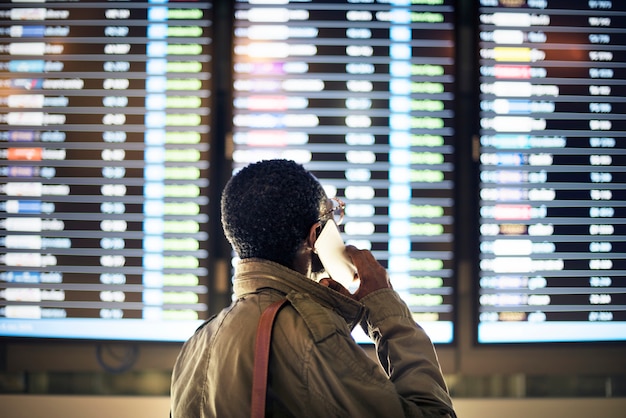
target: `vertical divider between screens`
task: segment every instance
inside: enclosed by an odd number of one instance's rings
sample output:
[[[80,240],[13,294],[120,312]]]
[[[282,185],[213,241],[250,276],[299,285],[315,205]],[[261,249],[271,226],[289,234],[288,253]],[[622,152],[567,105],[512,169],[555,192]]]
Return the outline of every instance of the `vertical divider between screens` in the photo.
[[[221,212],[220,207],[221,193],[232,172],[232,110],[233,96],[232,92],[233,72],[233,36],[234,0],[215,1],[215,34],[214,49],[215,53],[214,72],[214,94],[215,112],[212,120],[214,132],[214,143],[212,157],[212,181],[210,213],[212,238],[211,243],[213,250],[212,265],[210,269],[212,276],[211,286],[213,290],[211,314],[215,314],[230,303],[232,296],[232,284],[231,280],[232,270],[231,262],[232,252],[230,245],[225,238],[221,226]]]

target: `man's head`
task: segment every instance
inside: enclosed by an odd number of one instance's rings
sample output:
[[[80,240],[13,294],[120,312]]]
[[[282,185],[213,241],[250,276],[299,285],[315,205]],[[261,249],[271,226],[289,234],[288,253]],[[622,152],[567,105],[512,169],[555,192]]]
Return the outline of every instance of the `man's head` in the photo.
[[[299,164],[286,160],[267,160],[247,166],[230,179],[223,192],[221,201],[222,225],[227,238],[241,259],[256,257],[267,259],[292,268],[298,250],[309,235],[312,226],[316,224],[327,201],[326,194],[317,179]]]

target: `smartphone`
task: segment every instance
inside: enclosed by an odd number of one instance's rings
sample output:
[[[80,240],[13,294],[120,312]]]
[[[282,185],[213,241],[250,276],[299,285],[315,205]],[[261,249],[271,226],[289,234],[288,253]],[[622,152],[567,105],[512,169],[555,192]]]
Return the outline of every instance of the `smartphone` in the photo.
[[[341,284],[347,289],[352,290],[356,281],[355,278],[357,271],[345,251],[345,245],[341,237],[336,223],[332,219],[327,221],[315,243],[314,250],[318,255],[323,266],[330,277]]]

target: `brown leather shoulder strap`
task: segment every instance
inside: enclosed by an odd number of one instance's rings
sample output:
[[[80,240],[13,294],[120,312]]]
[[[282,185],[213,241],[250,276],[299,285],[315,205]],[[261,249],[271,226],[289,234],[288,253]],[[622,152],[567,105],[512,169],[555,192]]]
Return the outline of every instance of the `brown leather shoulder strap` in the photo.
[[[265,416],[265,410],[268,372],[269,358],[272,330],[275,319],[280,309],[289,301],[286,298],[273,303],[264,310],[259,321],[255,345],[255,354],[253,376],[251,407],[251,418],[260,418]]]

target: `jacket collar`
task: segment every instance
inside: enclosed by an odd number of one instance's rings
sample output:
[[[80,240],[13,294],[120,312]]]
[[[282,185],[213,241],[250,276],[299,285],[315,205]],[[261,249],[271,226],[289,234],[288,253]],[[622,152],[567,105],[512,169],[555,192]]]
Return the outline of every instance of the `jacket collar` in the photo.
[[[309,294],[316,302],[333,310],[344,318],[351,329],[361,321],[365,311],[364,305],[357,301],[347,297],[325,286],[319,284],[303,275],[280,264],[259,258],[250,258],[248,259],[240,260],[236,266],[233,287],[235,295],[238,298],[246,294],[257,292],[265,287],[275,289],[285,294],[292,292]]]

